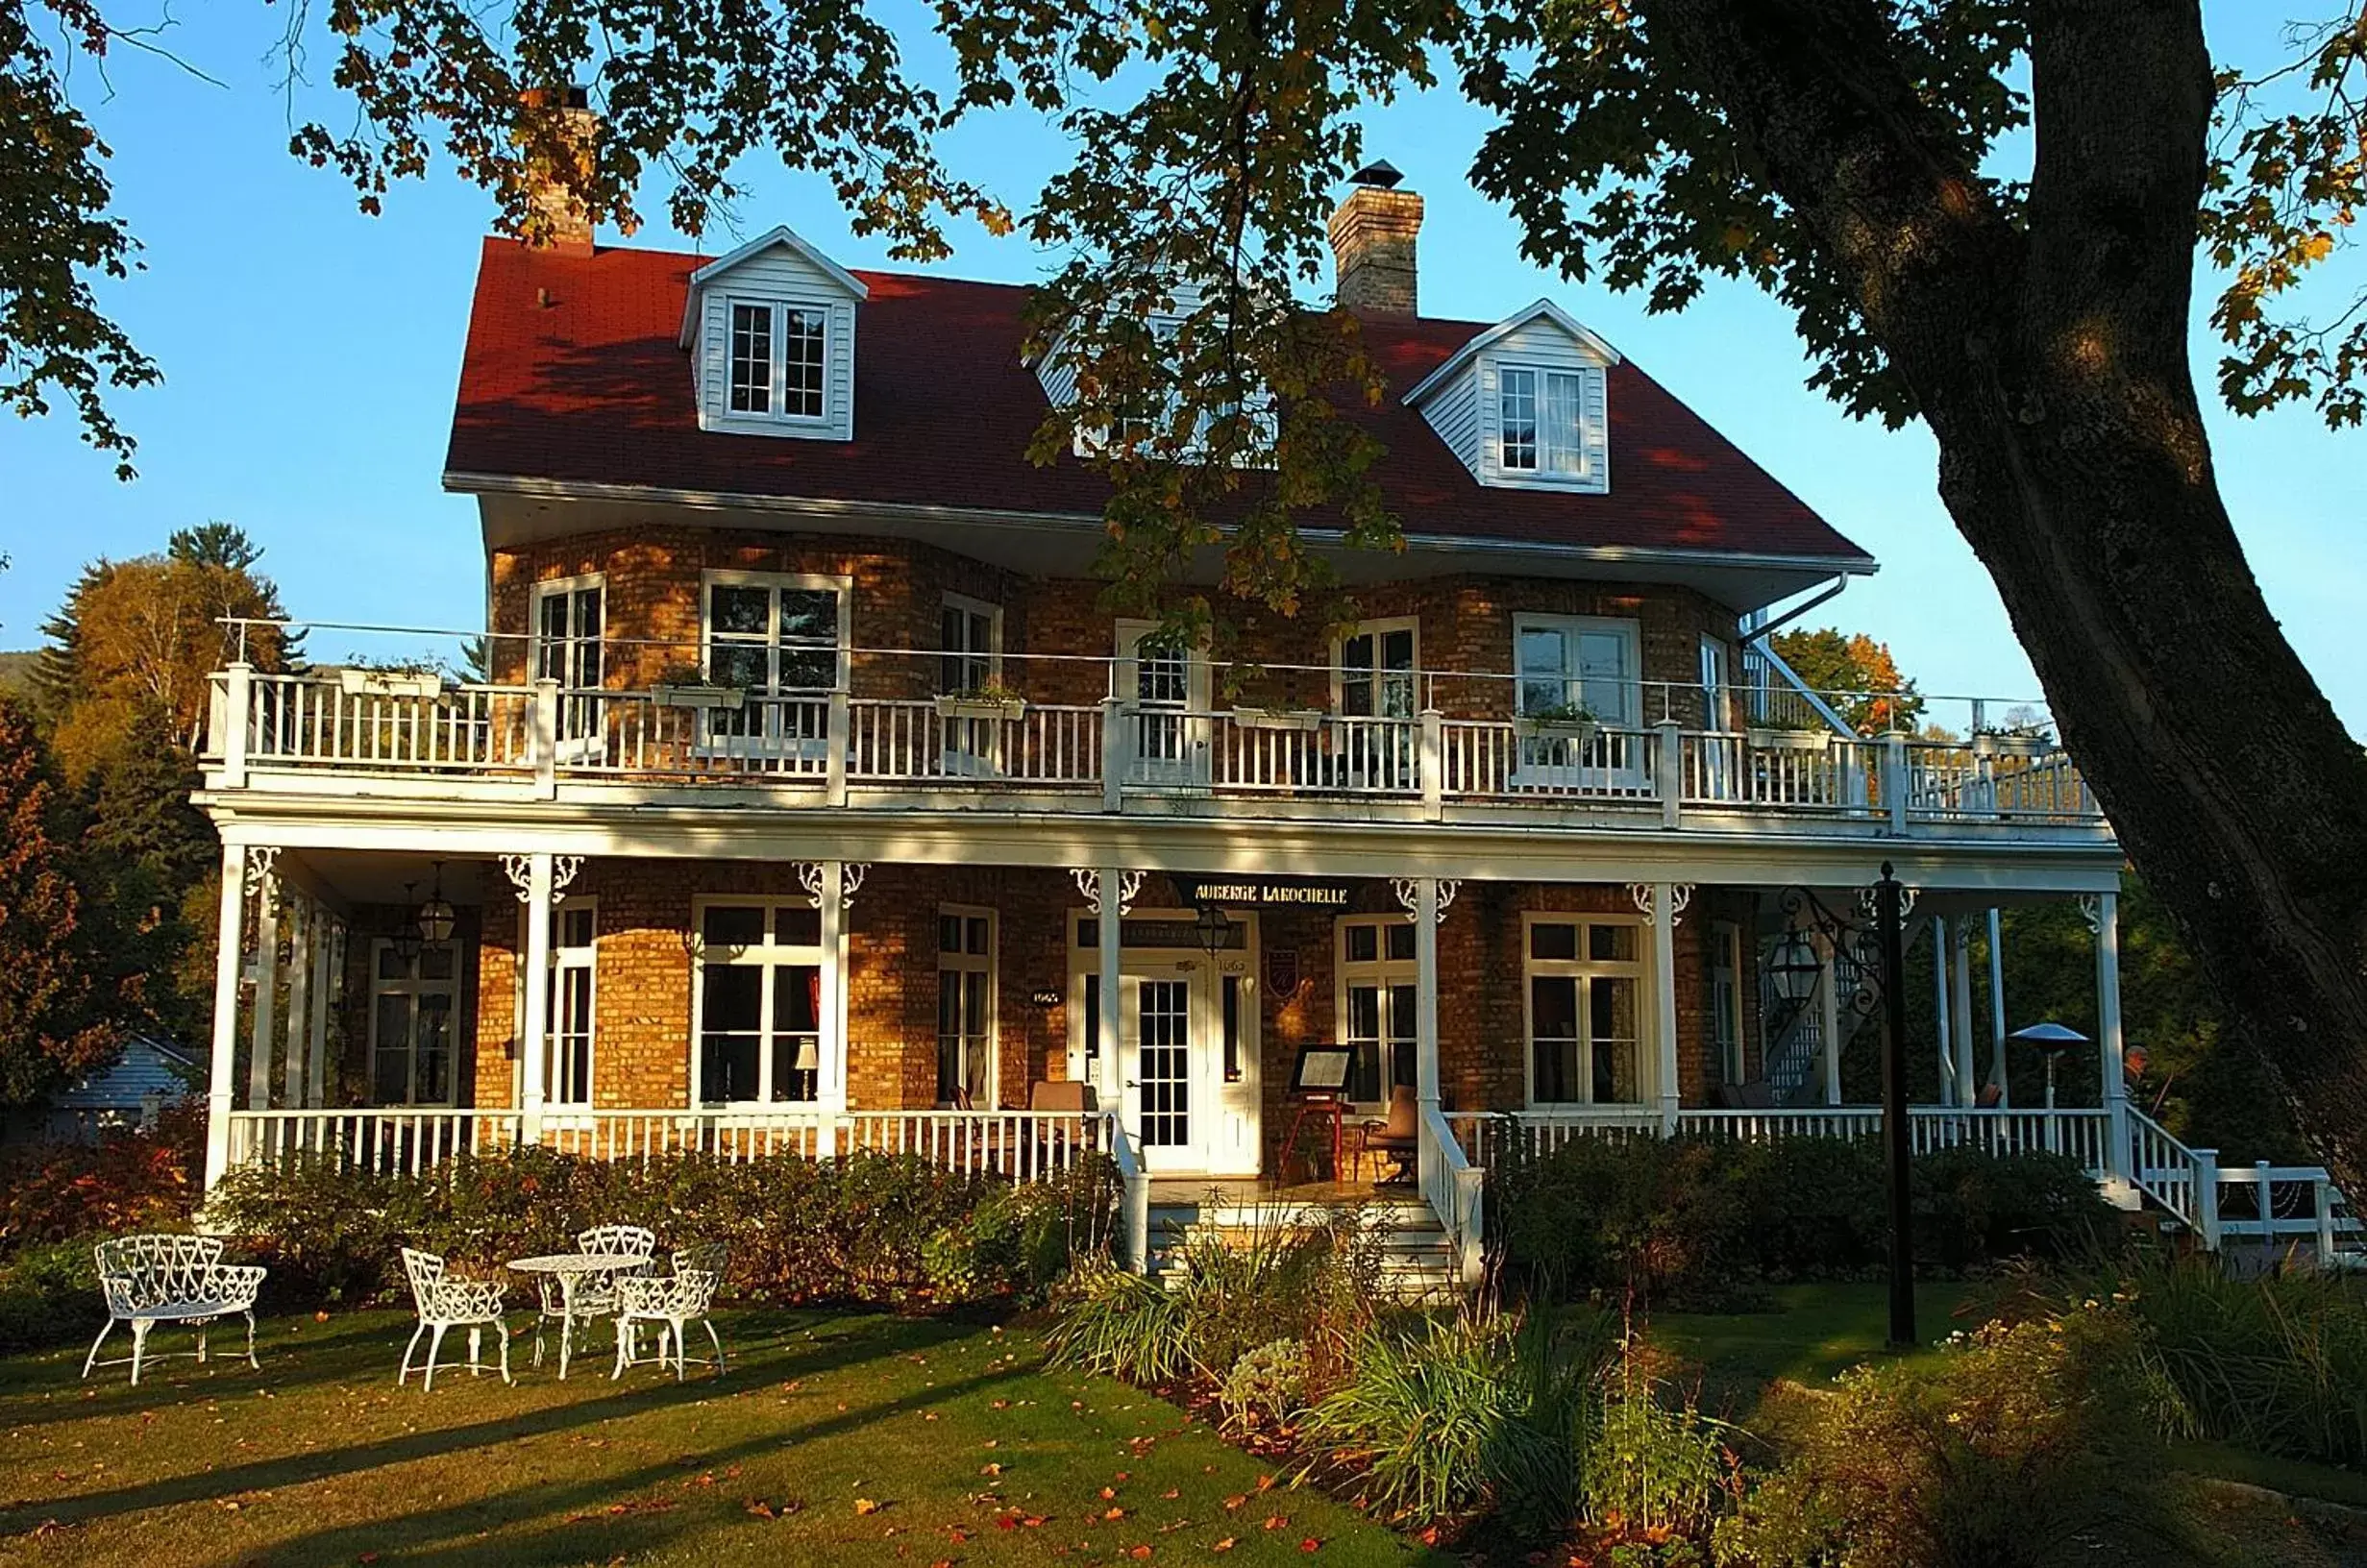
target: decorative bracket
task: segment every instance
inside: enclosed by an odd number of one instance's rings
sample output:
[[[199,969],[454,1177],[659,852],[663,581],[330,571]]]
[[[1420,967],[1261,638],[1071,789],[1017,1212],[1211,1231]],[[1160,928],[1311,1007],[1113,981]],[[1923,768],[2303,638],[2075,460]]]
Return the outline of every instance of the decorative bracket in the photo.
[[[2103,924],[2103,907],[2101,894],[2083,894],[2078,899],[2083,919],[2091,935],[2101,935]]]
[[[851,908],[857,894],[867,877],[870,868],[868,863],[842,862],[840,866],[840,896],[842,909]],[[797,866],[799,878],[813,907],[819,910],[824,906],[825,869],[823,863],[800,862]]]
[[[276,873],[276,863],[282,852],[279,846],[256,845],[249,847],[244,869],[242,890],[245,894],[259,897],[266,906],[276,906],[280,894],[280,881]]]
[[[1119,873],[1117,892],[1117,909],[1122,918],[1130,914],[1147,874],[1138,870],[1125,870]],[[1091,911],[1097,916],[1102,910],[1101,872],[1091,869],[1073,869],[1072,873],[1079,892]]]
[[[1864,919],[1870,924],[1879,922],[1879,888],[1869,887],[1860,891],[1860,906]],[[1912,887],[1902,884],[1900,888],[1900,915],[1902,921],[1911,916],[1916,900],[1916,890]]]
[[[1412,878],[1393,878],[1393,892],[1400,904],[1410,916],[1418,914],[1418,881]],[[1442,924],[1460,893],[1460,879],[1440,878],[1438,884],[1437,922]]]
[[[500,857],[504,872],[513,886],[519,904],[530,904],[532,895],[531,884],[532,855],[505,853]],[[554,855],[552,865],[552,898],[555,905],[580,872],[583,857],[572,855]]]
[[[1695,891],[1694,884],[1673,883],[1671,889],[1670,925],[1680,926]],[[1655,916],[1657,883],[1637,882],[1629,885],[1630,895],[1639,911],[1648,918]]]

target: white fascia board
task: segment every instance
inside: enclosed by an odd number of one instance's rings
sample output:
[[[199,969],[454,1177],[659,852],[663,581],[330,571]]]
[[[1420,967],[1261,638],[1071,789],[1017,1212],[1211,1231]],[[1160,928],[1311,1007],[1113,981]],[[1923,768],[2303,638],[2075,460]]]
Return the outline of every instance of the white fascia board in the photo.
[[[1623,357],[1610,343],[1549,300],[1542,299],[1479,333],[1404,395],[1402,403],[1416,407],[1433,391],[1449,380],[1480,354],[1504,337],[1538,319],[1548,320],[1608,367],[1622,363]]]
[[[706,286],[749,258],[776,246],[785,246],[825,273],[856,303],[868,300],[868,286],[793,230],[782,224],[695,270],[690,277],[678,344],[683,348],[693,346],[699,305]]]

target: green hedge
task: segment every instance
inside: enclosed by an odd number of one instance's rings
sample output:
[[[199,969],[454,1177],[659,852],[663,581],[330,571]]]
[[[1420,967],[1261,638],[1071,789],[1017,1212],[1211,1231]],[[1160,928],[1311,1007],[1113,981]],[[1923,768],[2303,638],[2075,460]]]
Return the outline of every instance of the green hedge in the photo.
[[[788,1155],[738,1163],[691,1156],[647,1163],[603,1162],[527,1148],[499,1157],[460,1161],[433,1179],[378,1177],[315,1163],[233,1172],[209,1207],[209,1220],[248,1238],[242,1252],[275,1270],[267,1298],[276,1303],[357,1303],[392,1298],[402,1287],[399,1250],[407,1245],[442,1254],[460,1269],[489,1274],[513,1257],[573,1249],[577,1233],[600,1224],[639,1224],[656,1232],[661,1249],[716,1240],[730,1249],[727,1287],[736,1299],[780,1304],[845,1301],[896,1306],[1039,1292],[1065,1268],[1072,1253],[1103,1248],[1114,1223],[1115,1181],[1106,1162],[1087,1162],[1061,1182],[1017,1188],[998,1179],[946,1171],[915,1157],[863,1154],[828,1163]]]
[[[1887,1257],[1887,1212],[1882,1152],[1874,1143],[1807,1138],[1745,1145],[1689,1137],[1670,1139],[1579,1139],[1542,1159],[1515,1155],[1500,1164],[1489,1210],[1493,1237],[1514,1279],[1554,1294],[1638,1288],[1669,1306],[1735,1305],[1762,1282],[1857,1278],[1883,1268]],[[2093,1183],[2073,1162],[2045,1154],[2000,1159],[1967,1149],[1920,1157],[1914,1166],[1915,1231],[1920,1262],[1956,1273],[2009,1258],[2064,1256],[2110,1246],[2123,1232]]]

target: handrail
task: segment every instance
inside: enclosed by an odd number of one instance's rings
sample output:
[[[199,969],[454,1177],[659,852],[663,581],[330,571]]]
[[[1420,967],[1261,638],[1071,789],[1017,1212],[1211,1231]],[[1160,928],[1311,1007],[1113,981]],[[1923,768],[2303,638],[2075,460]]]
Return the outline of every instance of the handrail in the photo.
[[[1837,734],[1855,738],[1858,732],[1833,709],[1764,639],[1758,639],[1745,644],[1743,661],[1746,671],[1754,666],[1774,672]],[[1899,696],[1905,694],[1866,694]]]
[[[1149,1273],[1149,1240],[1150,1177],[1142,1164],[1118,1112],[1102,1113],[1108,1150],[1118,1172],[1123,1199],[1123,1224],[1128,1270],[1138,1274]]]
[[[1466,1289],[1476,1286],[1484,1273],[1485,1219],[1485,1172],[1471,1165],[1446,1117],[1435,1103],[1422,1108],[1420,1172],[1424,1198],[1445,1232],[1457,1281]]]

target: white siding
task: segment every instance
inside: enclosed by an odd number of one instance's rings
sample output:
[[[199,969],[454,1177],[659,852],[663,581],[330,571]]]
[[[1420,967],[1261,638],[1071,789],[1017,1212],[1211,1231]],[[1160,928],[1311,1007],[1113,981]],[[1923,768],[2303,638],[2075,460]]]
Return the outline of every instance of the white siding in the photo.
[[[1481,426],[1479,408],[1478,377],[1468,368],[1424,403],[1421,412],[1440,437],[1466,466],[1477,474],[1481,459]]]
[[[775,245],[709,280],[704,285],[700,340],[696,359],[702,429],[809,439],[850,440],[853,433],[853,368],[857,311],[843,283],[788,246]],[[728,301],[735,298],[828,308],[826,384],[826,420],[816,424],[731,416],[727,409],[727,391]]]
[[[1609,356],[1542,309],[1470,350],[1470,358],[1448,379],[1424,394],[1419,408],[1437,434],[1484,486],[1599,494],[1610,490],[1607,394]],[[1584,474],[1574,478],[1501,469],[1498,463],[1501,417],[1500,372],[1507,364],[1545,371],[1574,371],[1579,375]]]

